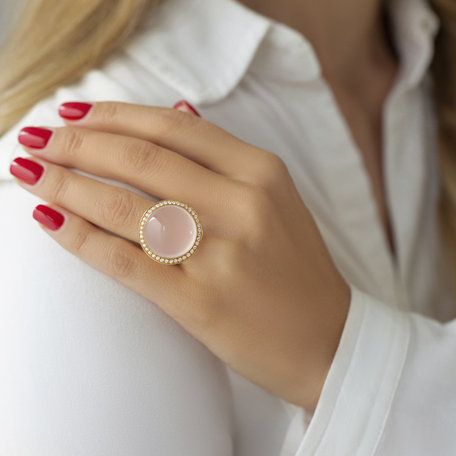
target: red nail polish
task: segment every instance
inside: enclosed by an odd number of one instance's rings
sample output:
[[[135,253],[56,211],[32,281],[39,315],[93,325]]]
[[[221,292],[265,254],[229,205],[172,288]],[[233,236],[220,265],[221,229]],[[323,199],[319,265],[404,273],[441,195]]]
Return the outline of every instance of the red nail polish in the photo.
[[[15,158],[10,165],[10,173],[24,182],[30,185],[34,185],[40,178],[44,170],[42,166],[36,162],[20,157]]]
[[[77,102],[67,102],[59,105],[59,115],[65,119],[74,120],[78,120],[84,117],[88,112],[93,105],[92,104]]]
[[[185,100],[180,100],[172,107],[175,109],[177,109],[186,112],[190,112],[198,116],[198,117],[202,117],[201,116],[195,108]]]
[[[64,221],[64,216],[59,212],[47,206],[43,205],[39,205],[34,208],[33,214],[33,218],[48,228],[52,230],[56,230],[61,227]]]
[[[33,148],[40,149],[44,148],[47,144],[53,132],[52,130],[42,128],[34,127],[25,127],[19,132],[18,139],[19,143],[25,146]]]

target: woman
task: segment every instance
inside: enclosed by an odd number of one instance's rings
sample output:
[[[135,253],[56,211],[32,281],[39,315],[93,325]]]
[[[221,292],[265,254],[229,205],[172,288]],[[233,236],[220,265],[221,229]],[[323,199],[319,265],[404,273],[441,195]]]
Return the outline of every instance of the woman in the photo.
[[[435,117],[429,68],[439,19],[424,0],[329,2],[265,2],[222,0],[166,0],[148,15],[152,3],[102,2],[87,5],[61,2],[53,8],[30,5],[3,55],[3,68],[11,69],[2,82],[2,201],[5,214],[2,267],[3,291],[1,326],[0,452],[8,454],[327,455],[454,454],[456,447],[451,431],[456,414],[454,353],[456,349],[455,305],[451,290],[451,265],[437,225],[438,172]],[[137,231],[144,209],[154,206],[150,196],[187,203],[197,211],[204,234],[190,257],[169,268],[153,259]],[[449,49],[455,14],[454,2],[442,2],[442,34],[434,67],[440,111],[442,157],[451,161],[453,84]],[[450,179],[446,178],[444,221],[452,222]],[[70,24],[43,30],[44,19]],[[29,209],[40,203],[33,212],[43,231],[32,225]],[[136,28],[133,41],[122,42]],[[28,50],[27,60],[14,62]]]

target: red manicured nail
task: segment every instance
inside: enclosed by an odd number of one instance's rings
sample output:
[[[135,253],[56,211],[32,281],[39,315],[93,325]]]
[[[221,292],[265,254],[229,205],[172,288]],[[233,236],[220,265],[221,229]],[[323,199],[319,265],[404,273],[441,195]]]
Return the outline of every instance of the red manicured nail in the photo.
[[[39,149],[44,148],[47,144],[53,132],[52,130],[42,128],[34,127],[26,127],[21,129],[19,133],[18,138],[19,143],[28,147]]]
[[[60,213],[53,209],[47,206],[43,205],[39,205],[34,208],[33,214],[33,218],[48,228],[52,230],[56,230],[61,227],[64,221],[64,216]]]
[[[199,117],[201,117],[201,116],[195,108],[185,100],[179,100],[173,107],[173,108],[181,111],[193,113]]]
[[[77,102],[67,102],[59,105],[59,115],[66,119],[74,120],[78,120],[84,117],[88,112],[93,105],[92,104]]]
[[[24,182],[30,185],[34,185],[40,178],[44,170],[42,166],[36,162],[20,157],[18,157],[12,161],[10,165],[10,173]]]

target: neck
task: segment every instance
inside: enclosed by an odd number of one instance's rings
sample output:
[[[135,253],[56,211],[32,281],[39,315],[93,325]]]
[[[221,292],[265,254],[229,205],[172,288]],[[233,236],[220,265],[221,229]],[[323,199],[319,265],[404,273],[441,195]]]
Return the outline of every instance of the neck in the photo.
[[[381,66],[386,59],[391,58],[392,49],[387,39],[382,12],[382,0],[239,0],[246,6],[264,15],[290,26],[303,34],[311,43],[320,61],[323,73],[330,79],[344,80],[348,83],[353,82],[354,68],[361,72],[363,68]]]

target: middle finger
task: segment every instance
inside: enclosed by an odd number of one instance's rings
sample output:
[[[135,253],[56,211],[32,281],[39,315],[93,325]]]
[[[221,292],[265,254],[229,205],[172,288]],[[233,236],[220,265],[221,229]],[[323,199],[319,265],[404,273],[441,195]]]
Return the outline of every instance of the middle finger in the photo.
[[[226,177],[216,173],[177,153],[141,139],[75,127],[64,127],[46,128],[52,135],[41,148],[29,147],[31,136],[41,131],[35,127],[26,127],[19,133],[19,141],[29,153],[55,163],[79,169],[88,173],[125,182],[160,199],[174,199],[182,201],[204,212],[214,210],[214,201],[224,204],[223,195],[230,194],[230,188],[235,182]]]

